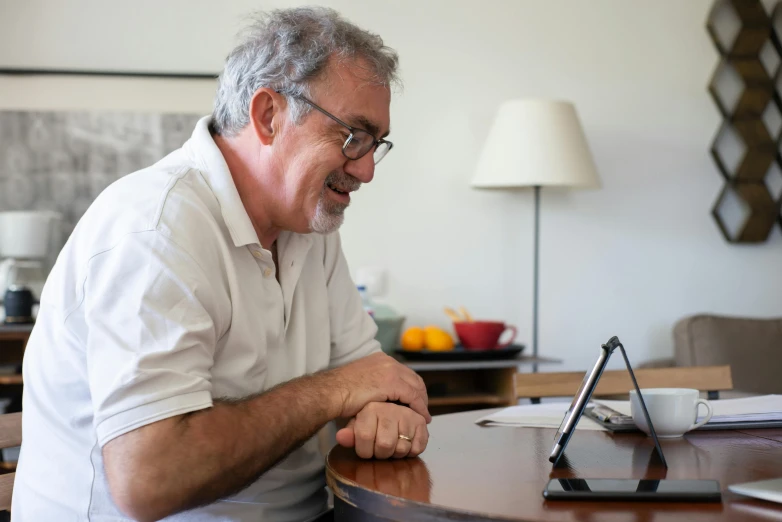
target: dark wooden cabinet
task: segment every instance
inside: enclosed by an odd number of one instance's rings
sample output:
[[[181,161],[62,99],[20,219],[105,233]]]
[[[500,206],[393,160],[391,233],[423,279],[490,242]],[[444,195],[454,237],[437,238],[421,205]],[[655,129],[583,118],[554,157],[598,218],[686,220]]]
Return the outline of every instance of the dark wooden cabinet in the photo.
[[[501,406],[510,406],[517,403],[517,396],[515,386],[515,376],[519,371],[530,370],[536,365],[553,364],[561,362],[554,359],[536,358],[523,356],[512,359],[502,360],[447,361],[408,361],[401,357],[396,358],[420,375],[426,384],[429,401],[429,412],[434,415]]]

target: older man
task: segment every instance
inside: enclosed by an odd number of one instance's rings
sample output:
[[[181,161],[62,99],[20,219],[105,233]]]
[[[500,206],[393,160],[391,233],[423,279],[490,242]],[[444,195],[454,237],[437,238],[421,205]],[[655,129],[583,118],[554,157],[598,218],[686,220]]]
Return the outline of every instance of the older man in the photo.
[[[363,457],[398,458],[420,454],[428,443],[426,391],[419,376],[378,351],[374,327],[350,278],[337,233],[353,192],[373,179],[375,166],[388,151],[390,87],[396,77],[397,57],[378,37],[352,25],[331,10],[304,8],[272,12],[253,25],[245,42],[230,54],[221,77],[213,116],[199,121],[190,140],[180,149],[149,168],[125,177],[108,188],[87,211],[60,255],[43,292],[40,310],[24,363],[23,444],[13,499],[14,522],[85,520],[94,522],[131,520],[214,521],[304,521],[326,510],[323,461],[312,435],[331,419],[351,419],[337,439]]]

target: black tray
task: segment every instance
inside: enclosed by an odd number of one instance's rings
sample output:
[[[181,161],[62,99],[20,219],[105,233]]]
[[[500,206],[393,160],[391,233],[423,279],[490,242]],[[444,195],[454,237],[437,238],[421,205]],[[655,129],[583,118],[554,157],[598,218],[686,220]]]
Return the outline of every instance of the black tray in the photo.
[[[416,351],[411,351],[400,349],[395,350],[395,354],[409,361],[464,361],[487,360],[498,360],[514,358],[524,350],[525,346],[514,344],[501,349],[485,350],[465,350],[461,345],[457,345],[453,350],[447,351],[432,351],[428,350]]]

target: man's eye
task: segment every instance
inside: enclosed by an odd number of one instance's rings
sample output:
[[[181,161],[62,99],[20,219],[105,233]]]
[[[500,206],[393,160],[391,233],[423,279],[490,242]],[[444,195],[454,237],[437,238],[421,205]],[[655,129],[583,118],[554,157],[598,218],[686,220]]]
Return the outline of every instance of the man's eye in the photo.
[[[354,135],[349,144],[348,143],[348,148],[355,149],[361,149],[364,145],[361,140],[358,136]]]
[[[360,148],[366,145],[366,143],[369,141],[366,135],[359,133],[353,135],[353,139],[351,140],[351,144],[354,144],[355,146]]]

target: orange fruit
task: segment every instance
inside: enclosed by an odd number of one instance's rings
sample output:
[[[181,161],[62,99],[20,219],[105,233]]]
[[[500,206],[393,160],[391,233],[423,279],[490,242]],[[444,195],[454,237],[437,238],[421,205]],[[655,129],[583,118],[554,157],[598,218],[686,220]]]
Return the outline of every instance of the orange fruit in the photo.
[[[401,337],[401,345],[404,350],[415,351],[419,351],[424,348],[425,334],[423,329],[419,327],[410,327],[404,331]]]
[[[435,351],[448,351],[454,349],[454,341],[450,334],[440,328],[433,326],[429,326],[424,329],[425,339],[425,345],[428,350]]]

